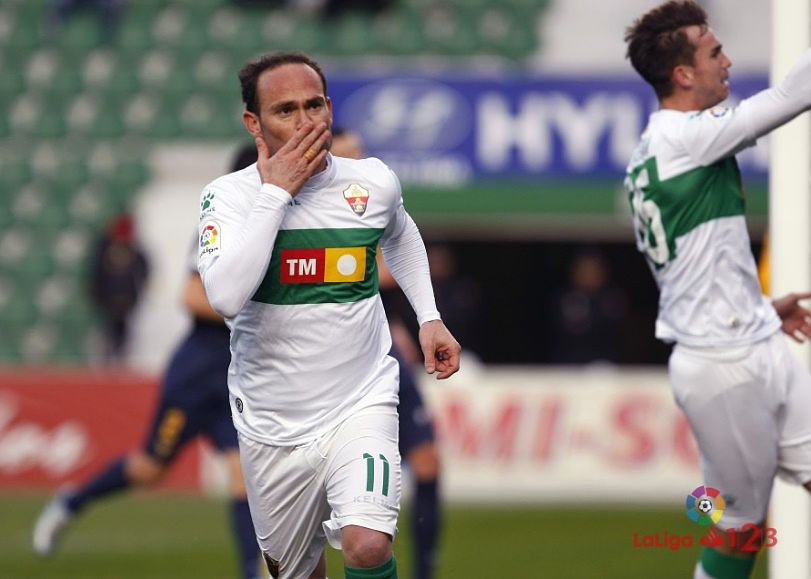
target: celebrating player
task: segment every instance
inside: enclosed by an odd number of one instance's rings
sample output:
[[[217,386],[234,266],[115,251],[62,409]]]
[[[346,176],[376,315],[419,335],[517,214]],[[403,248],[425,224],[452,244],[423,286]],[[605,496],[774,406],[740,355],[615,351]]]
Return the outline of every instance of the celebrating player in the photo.
[[[211,304],[224,316],[231,330],[232,363],[229,373],[229,392],[249,499],[260,546],[272,576],[325,578],[324,541],[342,549],[347,578],[398,576],[392,548],[400,497],[400,459],[397,447],[397,362],[388,355],[392,342],[376,286],[375,256],[378,241],[391,271],[411,302],[421,325],[420,339],[426,370],[443,380],[458,371],[460,347],[442,323],[435,306],[424,246],[414,223],[403,208],[399,182],[389,168],[376,159],[352,160],[329,155],[332,112],[320,66],[301,53],[272,53],[249,63],[240,72],[246,129],[257,141],[258,165],[221,177],[206,187],[202,195],[212,201],[201,217],[199,269]]]
[[[807,311],[797,303],[811,294],[790,295],[772,302],[762,295],[744,217],[745,200],[735,154],[811,107],[811,49],[803,54],[780,85],[754,95],[733,108],[718,105],[727,98],[730,61],[709,24],[704,9],[693,1],[670,1],[637,19],[625,34],[631,65],[655,90],[661,109],[653,113],[629,164],[625,183],[632,207],[638,249],[645,255],[661,291],[655,336],[675,345],[668,366],[675,399],[687,416],[699,444],[705,483],[720,490],[727,502],[721,524],[739,531],[746,524],[764,525],[774,475],[778,472],[811,491],[811,377],[790,353],[779,329],[800,341],[811,335]],[[750,577],[755,556],[733,546],[747,544],[745,535],[735,541],[703,551],[693,577],[722,579]]]

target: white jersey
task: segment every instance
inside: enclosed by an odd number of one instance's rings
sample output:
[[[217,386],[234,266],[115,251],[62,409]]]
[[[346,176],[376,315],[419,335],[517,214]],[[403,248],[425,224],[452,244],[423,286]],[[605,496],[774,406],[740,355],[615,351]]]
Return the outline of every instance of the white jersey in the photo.
[[[762,295],[744,217],[745,198],[742,190],[740,173],[734,156],[722,158],[709,165],[703,165],[693,157],[693,151],[703,148],[694,141],[702,139],[713,140],[721,129],[737,112],[731,109],[717,108],[698,113],[663,110],[654,113],[628,168],[627,187],[633,212],[638,249],[646,255],[660,289],[659,315],[656,324],[656,336],[664,341],[696,346],[728,346],[761,340],[779,329],[780,322],[769,300]]]
[[[378,159],[352,160],[328,156],[328,169],[312,177],[294,198],[276,186],[261,183],[256,164],[213,181],[202,193],[199,268],[212,304],[224,314],[231,331],[232,359],[228,381],[235,427],[248,438],[276,446],[298,445],[313,440],[360,409],[380,404],[397,404],[397,362],[387,355],[392,343],[377,286],[376,249],[381,239],[387,256],[386,241],[393,247],[392,255],[407,263],[394,266],[399,269],[421,322],[437,318],[424,248],[414,225],[403,208],[399,183],[393,173]]]
[[[697,347],[734,346],[758,341],[779,330],[780,322],[768,299],[761,293],[744,217],[745,199],[735,153],[754,144],[757,138],[780,126],[811,107],[811,48],[801,56],[780,85],[760,92],[733,108],[721,107],[689,112],[665,109],[653,113],[628,166],[625,186],[630,198],[638,249],[646,256],[660,289],[659,315],[656,324],[656,336],[662,340]]]

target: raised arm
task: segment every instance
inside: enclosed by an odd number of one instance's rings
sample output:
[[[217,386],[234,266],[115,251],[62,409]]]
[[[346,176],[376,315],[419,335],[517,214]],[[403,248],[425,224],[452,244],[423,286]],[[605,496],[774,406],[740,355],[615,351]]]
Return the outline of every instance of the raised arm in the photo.
[[[760,137],[781,126],[811,107],[811,48],[798,59],[785,78],[779,85],[762,91],[740,102],[739,106],[732,108],[716,107],[699,113],[685,125],[683,138],[688,151],[693,159],[703,165],[709,165],[720,159],[730,156],[751,145]]]
[[[251,205],[241,206],[237,198],[239,191],[208,188],[204,194],[213,192],[217,203],[217,212],[202,216],[200,226],[200,251],[198,267],[209,301],[214,310],[226,318],[234,318],[255,292],[267,270],[276,236],[291,197],[287,192],[273,185],[264,184],[256,195]]]
[[[249,204],[239,205],[243,194],[238,191],[222,191],[217,202],[217,211],[202,215],[200,224],[201,250],[198,266],[210,303],[215,310],[226,318],[235,317],[257,290],[267,270],[275,240],[289,203],[326,157],[327,151],[322,147],[330,135],[324,122],[318,125],[308,122],[299,127],[294,136],[272,155],[263,138],[256,137],[258,158],[256,167],[262,183],[260,190]],[[217,234],[216,244],[205,246],[205,237],[213,232]],[[312,147],[319,152],[311,157],[304,154]],[[214,195],[219,194],[214,187]]]

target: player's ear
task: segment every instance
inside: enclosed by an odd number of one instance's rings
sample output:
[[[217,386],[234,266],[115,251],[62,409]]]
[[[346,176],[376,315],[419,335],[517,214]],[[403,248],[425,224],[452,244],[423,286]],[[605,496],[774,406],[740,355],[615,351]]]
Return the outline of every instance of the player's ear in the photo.
[[[689,88],[692,84],[694,71],[692,66],[686,65],[677,65],[673,70],[671,77],[671,81],[676,85],[683,88]]]
[[[261,137],[261,127],[258,116],[254,113],[247,110],[243,112],[242,120],[244,125],[249,133],[254,137]]]

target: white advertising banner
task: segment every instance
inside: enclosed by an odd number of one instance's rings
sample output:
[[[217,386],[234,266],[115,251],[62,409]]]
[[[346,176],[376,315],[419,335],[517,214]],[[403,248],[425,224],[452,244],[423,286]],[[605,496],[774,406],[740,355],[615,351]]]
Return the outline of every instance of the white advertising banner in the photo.
[[[426,401],[434,417],[442,458],[444,498],[451,501],[518,502],[531,501],[672,501],[681,499],[702,482],[697,447],[685,417],[673,401],[664,369],[633,370],[598,367],[582,369],[487,368],[458,375],[443,383],[426,376],[421,385]]]

